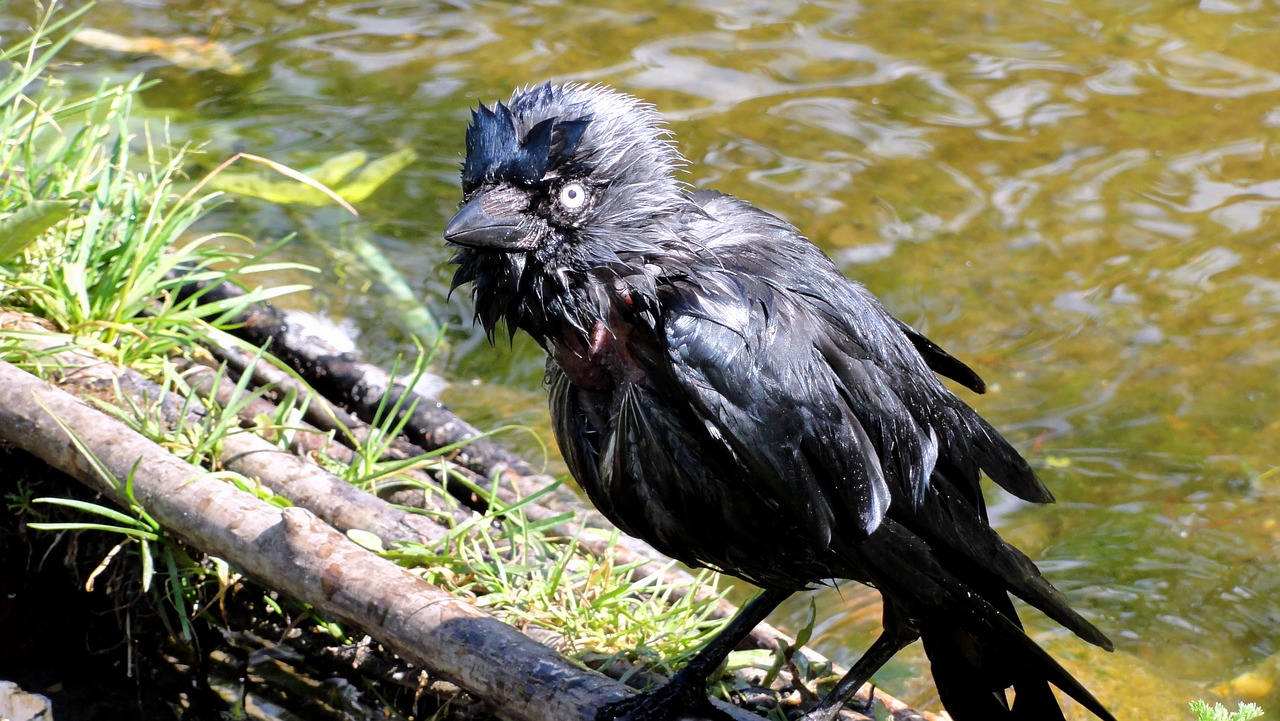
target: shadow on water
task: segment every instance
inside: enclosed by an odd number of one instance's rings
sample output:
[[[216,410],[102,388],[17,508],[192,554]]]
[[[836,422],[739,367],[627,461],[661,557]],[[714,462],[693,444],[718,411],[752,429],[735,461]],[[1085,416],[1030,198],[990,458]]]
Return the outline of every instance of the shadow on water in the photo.
[[[1028,509],[992,493],[1002,533],[1037,559],[1080,609],[1117,640],[1117,655],[1093,654],[1035,618],[1031,629],[1127,719],[1183,716],[1183,703],[1275,655],[1280,641],[1276,452],[1280,445],[1280,249],[1276,244],[1280,180],[1280,7],[1266,2],[1063,2],[661,3],[539,4],[378,2],[130,2],[95,7],[87,22],[123,35],[195,35],[223,42],[245,69],[241,74],[185,70],[157,57],[72,47],[64,58],[84,63],[64,72],[86,79],[143,72],[164,82],[144,95],[151,115],[172,117],[171,136],[206,143],[208,165],[245,150],[303,168],[349,148],[377,154],[411,146],[421,159],[362,205],[360,220],[329,210],[282,210],[245,200],[214,221],[260,239],[302,231],[284,253],[325,269],[317,292],[292,303],[354,321],[370,354],[384,360],[411,346],[371,275],[343,240],[365,234],[391,255],[431,309],[455,328],[444,370],[457,381],[447,399],[483,426],[516,419],[547,434],[539,354],[526,340],[494,353],[471,328],[466,294],[448,297],[449,270],[439,231],[457,201],[456,174],[468,108],[526,83],[566,79],[613,84],[659,105],[690,161],[688,181],[742,196],[795,222],[901,315],[978,369],[995,391],[971,401],[1025,450],[1061,500],[1057,507]],[[848,661],[875,636],[876,610],[852,587],[818,594],[821,649]],[[918,651],[885,670],[880,683],[915,700],[929,693]],[[31,19],[10,6],[0,26],[9,37]],[[784,626],[805,618],[807,599],[789,605]],[[1256,699],[1280,709],[1280,692]]]

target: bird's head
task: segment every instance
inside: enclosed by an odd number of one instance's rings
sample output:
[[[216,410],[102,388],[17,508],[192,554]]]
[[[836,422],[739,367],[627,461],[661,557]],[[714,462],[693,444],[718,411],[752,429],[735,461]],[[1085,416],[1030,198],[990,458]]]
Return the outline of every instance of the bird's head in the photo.
[[[682,185],[673,173],[683,163],[653,107],[633,97],[602,86],[548,84],[517,91],[507,104],[479,105],[466,132],[466,156],[462,171],[463,204],[444,229],[445,239],[459,247],[454,286],[474,281],[478,316],[491,333],[495,320],[519,321],[525,305],[543,292],[529,275],[553,276],[608,266],[623,256],[653,251],[661,218],[681,211],[689,204]]]

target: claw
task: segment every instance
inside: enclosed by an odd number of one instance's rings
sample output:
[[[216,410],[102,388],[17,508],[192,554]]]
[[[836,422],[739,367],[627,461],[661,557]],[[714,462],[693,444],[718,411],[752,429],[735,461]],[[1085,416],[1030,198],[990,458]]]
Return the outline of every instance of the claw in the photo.
[[[703,689],[682,679],[677,675],[665,684],[646,692],[604,706],[596,714],[595,721],[732,721],[732,717],[713,706]]]
[[[848,709],[869,718],[877,718],[874,714],[875,698],[875,687],[871,686],[869,695],[866,701],[853,697],[842,703],[830,698],[826,698],[816,707],[795,721],[834,721],[839,718],[842,709]]]

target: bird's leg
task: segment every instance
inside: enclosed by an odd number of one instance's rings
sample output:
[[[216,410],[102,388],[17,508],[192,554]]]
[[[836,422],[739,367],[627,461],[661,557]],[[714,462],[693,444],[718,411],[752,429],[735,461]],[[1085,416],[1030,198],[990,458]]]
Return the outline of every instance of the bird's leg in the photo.
[[[840,710],[856,693],[884,664],[905,647],[919,638],[919,630],[905,615],[898,613],[894,605],[886,599],[884,603],[883,622],[884,631],[827,695],[817,708],[802,717],[799,721],[833,721],[838,715]]]
[[[621,701],[602,707],[596,715],[596,721],[675,721],[686,717],[716,719],[728,717],[711,705],[706,692],[707,678],[721,665],[728,654],[793,591],[767,588],[747,603],[722,631],[709,641],[688,664],[675,673],[664,685]]]

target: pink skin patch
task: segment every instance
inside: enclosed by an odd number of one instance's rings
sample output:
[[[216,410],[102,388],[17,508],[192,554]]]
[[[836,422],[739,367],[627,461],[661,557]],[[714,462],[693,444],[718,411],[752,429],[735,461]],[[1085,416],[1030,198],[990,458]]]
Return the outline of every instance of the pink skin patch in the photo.
[[[591,328],[587,338],[581,340],[569,327],[552,342],[551,352],[555,361],[574,384],[586,390],[601,391],[616,387],[619,383],[640,383],[645,377],[632,355],[628,340],[636,327],[615,313],[608,321],[597,320]],[[627,306],[633,306],[632,296],[623,288],[617,288],[620,299]]]

